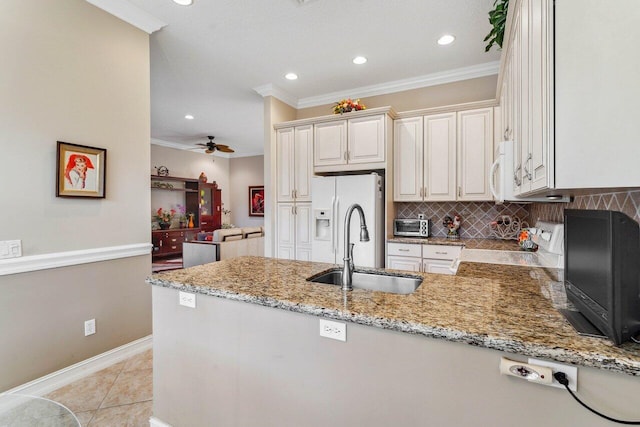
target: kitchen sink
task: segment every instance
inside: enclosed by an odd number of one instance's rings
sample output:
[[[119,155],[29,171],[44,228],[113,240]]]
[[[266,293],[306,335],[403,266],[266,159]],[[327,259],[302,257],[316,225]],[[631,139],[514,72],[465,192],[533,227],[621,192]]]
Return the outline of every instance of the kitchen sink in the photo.
[[[399,294],[409,294],[414,292],[421,285],[423,278],[418,276],[394,274],[354,271],[352,278],[352,284],[353,288],[392,293]],[[311,282],[341,286],[342,270],[336,268],[317,274],[306,279]]]

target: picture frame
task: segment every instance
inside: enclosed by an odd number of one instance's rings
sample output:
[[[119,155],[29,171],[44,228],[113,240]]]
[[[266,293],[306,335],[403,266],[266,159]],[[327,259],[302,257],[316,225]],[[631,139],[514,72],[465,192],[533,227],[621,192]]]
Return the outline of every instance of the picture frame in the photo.
[[[264,186],[249,186],[249,217],[264,217]]]
[[[56,192],[56,197],[105,198],[106,192],[106,149],[57,141]]]

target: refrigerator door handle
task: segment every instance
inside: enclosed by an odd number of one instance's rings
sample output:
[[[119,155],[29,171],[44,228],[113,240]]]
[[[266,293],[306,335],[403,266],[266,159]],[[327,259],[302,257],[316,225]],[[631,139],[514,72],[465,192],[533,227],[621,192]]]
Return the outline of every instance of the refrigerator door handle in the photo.
[[[338,228],[339,222],[338,224],[339,218],[338,219],[339,205],[339,198],[337,195],[335,198],[333,220],[334,223],[333,228],[333,249],[334,253],[338,253],[338,232],[339,226]]]

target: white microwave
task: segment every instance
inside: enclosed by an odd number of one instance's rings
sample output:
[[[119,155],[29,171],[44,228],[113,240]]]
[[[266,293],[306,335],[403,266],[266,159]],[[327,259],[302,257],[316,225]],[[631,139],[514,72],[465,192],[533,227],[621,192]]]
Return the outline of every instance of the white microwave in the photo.
[[[489,172],[489,182],[491,192],[497,205],[506,202],[526,203],[535,202],[568,202],[570,198],[564,197],[556,199],[552,199],[543,196],[539,197],[519,197],[514,194],[514,183],[515,179],[514,168],[514,141],[503,141],[498,144],[495,153],[494,161]]]

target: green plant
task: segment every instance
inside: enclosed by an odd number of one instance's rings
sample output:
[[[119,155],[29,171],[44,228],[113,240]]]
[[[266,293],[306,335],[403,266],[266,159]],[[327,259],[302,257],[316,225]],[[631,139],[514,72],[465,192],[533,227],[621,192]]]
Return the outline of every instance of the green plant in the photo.
[[[494,9],[489,12],[489,21],[492,27],[491,31],[487,35],[483,40],[489,42],[485,48],[485,52],[488,52],[495,43],[501,48],[503,43],[504,34],[508,10],[509,0],[494,0]]]

